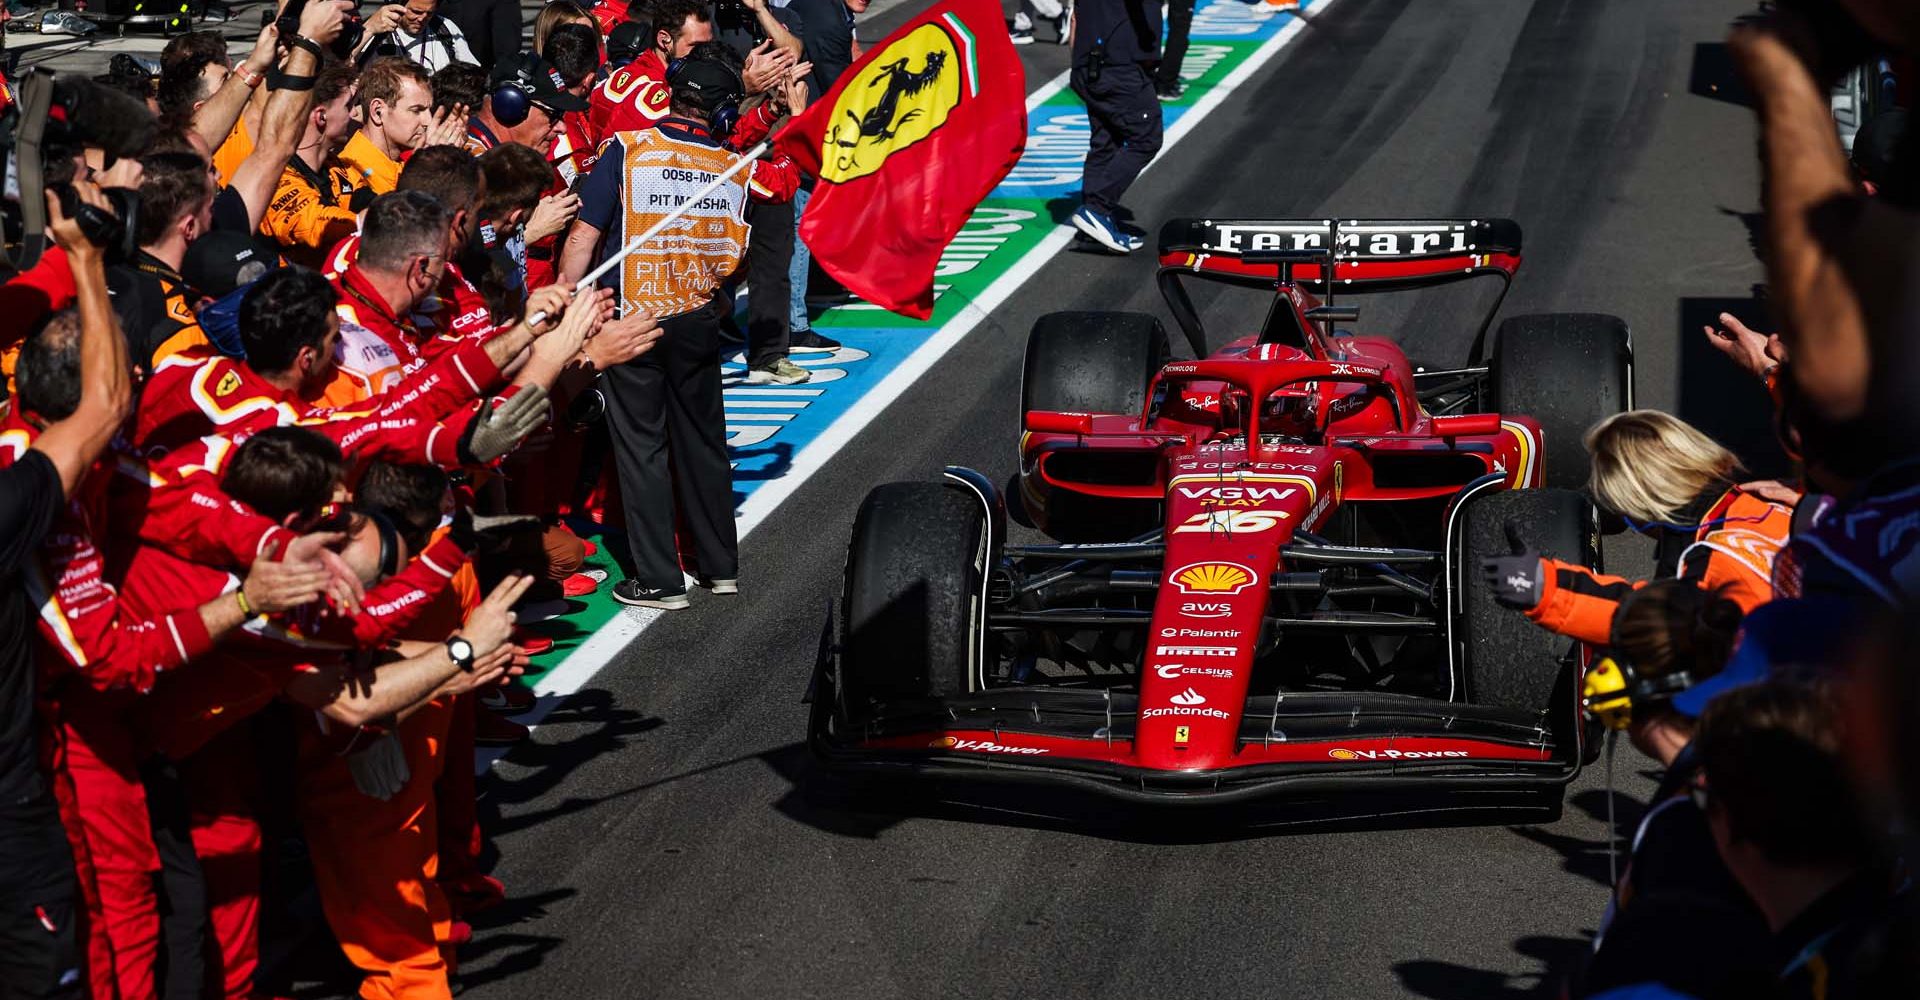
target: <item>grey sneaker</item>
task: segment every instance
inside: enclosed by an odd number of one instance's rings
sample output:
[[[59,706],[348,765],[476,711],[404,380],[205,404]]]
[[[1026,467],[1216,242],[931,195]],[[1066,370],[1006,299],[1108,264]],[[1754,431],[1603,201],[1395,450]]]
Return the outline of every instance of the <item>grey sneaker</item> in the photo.
[[[65,34],[77,36],[86,36],[98,31],[97,25],[73,12],[55,10],[44,13],[39,24],[39,32],[43,34]]]
[[[789,385],[803,383],[810,379],[811,372],[794,364],[784,357],[753,368],[747,374],[746,383],[751,384],[771,384]]]
[[[1063,0],[1061,14],[1053,20],[1057,33],[1056,44],[1063,46],[1070,45],[1072,41],[1073,7],[1073,0]]]

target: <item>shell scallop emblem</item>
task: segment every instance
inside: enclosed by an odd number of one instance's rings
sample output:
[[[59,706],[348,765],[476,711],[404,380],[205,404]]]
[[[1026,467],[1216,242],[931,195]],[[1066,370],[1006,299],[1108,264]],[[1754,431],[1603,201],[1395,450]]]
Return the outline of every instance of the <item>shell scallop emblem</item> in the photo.
[[[1180,592],[1187,594],[1237,594],[1255,581],[1255,574],[1247,567],[1227,562],[1202,562],[1188,565],[1174,572],[1170,578]]]
[[[1328,756],[1333,759],[1340,760],[1355,760],[1359,759],[1359,754],[1351,750],[1342,748],[1334,749],[1328,751]]]

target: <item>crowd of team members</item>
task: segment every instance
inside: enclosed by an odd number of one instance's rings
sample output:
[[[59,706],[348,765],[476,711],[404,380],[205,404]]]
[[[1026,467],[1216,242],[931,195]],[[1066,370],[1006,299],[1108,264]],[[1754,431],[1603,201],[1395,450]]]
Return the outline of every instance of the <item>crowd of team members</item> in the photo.
[[[1677,417],[1646,409],[1613,416],[1588,432],[1592,495],[1606,514],[1655,539],[1656,570],[1649,581],[1607,576],[1530,551],[1486,560],[1481,570],[1496,599],[1607,657],[1589,703],[1662,767],[1660,787],[1636,830],[1589,960],[1568,987],[1569,996],[1610,998],[1884,998],[1920,996],[1920,899],[1911,887],[1920,826],[1920,671],[1914,670],[1914,606],[1920,595],[1920,463],[1916,463],[1913,389],[1920,366],[1920,315],[1910,292],[1920,243],[1920,139],[1900,109],[1873,118],[1844,153],[1827,96],[1843,72],[1872,58],[1920,56],[1920,6],[1900,0],[1849,0],[1808,13],[1786,2],[1737,26],[1729,44],[1759,111],[1765,223],[1760,242],[1778,334],[1758,333],[1730,314],[1704,332],[1712,343],[1771,391],[1777,435],[1799,472],[1794,482],[1751,481],[1731,451]]]
[[[668,82],[668,64],[687,56],[730,65],[758,134],[827,84],[786,17],[753,0],[754,37],[730,52],[715,44],[711,10],[694,0],[582,8],[560,0],[539,13],[530,49],[488,35],[489,69],[431,0],[381,8],[351,46],[351,3],[312,0],[236,62],[211,31],[173,38],[156,79],[121,61],[105,76],[56,84],[69,142],[47,165],[47,252],[0,288],[0,361],[10,394],[0,438],[0,750],[0,997],[247,998],[284,990],[285,970],[261,971],[264,904],[309,884],[366,997],[447,997],[467,914],[501,902],[505,887],[483,873],[472,764],[475,744],[509,745],[527,731],[507,717],[533,701],[514,678],[553,641],[525,628],[604,584],[573,524],[623,521],[596,385],[599,374],[645,360],[663,330],[652,315],[560,280],[560,246],[583,206],[577,193],[607,139],[710,108]],[[793,208],[781,203],[753,274],[753,381],[802,381],[788,348],[821,349],[787,274],[798,252]],[[853,61],[852,6],[833,0],[825,36],[836,70]],[[131,252],[114,250],[98,225],[125,205],[113,188],[138,191]],[[302,842],[309,875],[287,875],[279,844]],[[672,544],[672,501],[646,527]]]

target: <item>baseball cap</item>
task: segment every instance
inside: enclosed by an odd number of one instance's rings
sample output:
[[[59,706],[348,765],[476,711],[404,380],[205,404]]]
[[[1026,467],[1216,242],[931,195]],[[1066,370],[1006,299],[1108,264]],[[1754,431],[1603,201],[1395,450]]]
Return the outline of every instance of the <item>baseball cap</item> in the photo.
[[[1838,646],[1832,636],[1849,633],[1848,624],[1860,618],[1857,604],[1838,597],[1816,596],[1772,601],[1757,607],[1742,620],[1738,644],[1724,669],[1675,695],[1670,703],[1678,713],[1697,719],[1714,697],[1738,687],[1766,680],[1778,672],[1793,674],[1829,669]]]
[[[640,22],[627,20],[614,27],[607,37],[606,46],[608,64],[617,68],[635,59],[645,51],[648,45],[648,27]]]
[[[492,83],[496,87],[506,83],[517,82],[526,89],[530,102],[560,112],[573,112],[586,111],[589,106],[587,99],[566,92],[566,81],[551,64],[537,54],[530,51],[523,51],[500,61],[492,75]]]
[[[252,282],[280,265],[276,255],[262,251],[250,234],[228,230],[213,230],[193,242],[184,257],[180,274],[191,286],[207,296],[218,298]]]
[[[720,60],[691,56],[677,62],[669,68],[668,82],[675,96],[705,111],[712,111],[726,101],[740,98],[745,90],[740,75],[731,67]]]

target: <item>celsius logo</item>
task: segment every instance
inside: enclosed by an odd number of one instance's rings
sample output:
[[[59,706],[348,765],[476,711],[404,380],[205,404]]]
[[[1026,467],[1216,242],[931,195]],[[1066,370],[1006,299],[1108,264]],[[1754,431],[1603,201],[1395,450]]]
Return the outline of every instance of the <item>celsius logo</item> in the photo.
[[[1176,679],[1182,676],[1203,676],[1225,678],[1230,678],[1234,674],[1230,669],[1218,667],[1189,667],[1182,664],[1164,664],[1155,668],[1156,675],[1165,679]]]
[[[1214,619],[1228,617],[1231,613],[1231,604],[1224,602],[1183,602],[1180,606],[1179,613],[1185,617],[1205,619]]]
[[[1218,657],[1232,657],[1238,652],[1234,647],[1224,646],[1158,646],[1154,655],[1161,656]]]
[[[930,743],[929,747],[960,750],[1023,755],[1041,755],[1050,752],[1042,748],[1016,747],[999,744],[986,740],[977,740],[963,739],[949,736]]]
[[[1471,756],[1470,752],[1457,750],[1415,751],[1383,750],[1352,750],[1341,748],[1328,750],[1328,756],[1333,759],[1346,761],[1361,760],[1408,760],[1465,758]]]
[[[1197,693],[1193,688],[1189,687],[1186,691],[1179,695],[1174,696],[1169,700],[1176,705],[1189,706],[1195,706],[1205,704],[1206,700],[1203,696]]]

